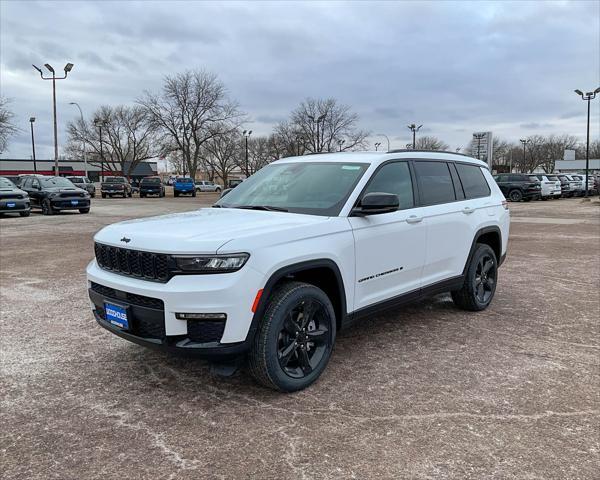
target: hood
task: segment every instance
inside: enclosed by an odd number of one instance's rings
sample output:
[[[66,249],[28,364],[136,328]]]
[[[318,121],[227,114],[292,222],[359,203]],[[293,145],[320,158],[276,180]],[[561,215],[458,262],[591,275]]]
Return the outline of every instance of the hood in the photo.
[[[85,192],[85,190],[81,188],[75,187],[46,187],[42,190],[49,193],[72,193],[81,192],[81,191]]]
[[[259,235],[269,237],[275,232],[296,229],[301,232],[309,226],[327,222],[328,217],[265,211],[258,211],[228,208],[204,208],[197,211],[124,221],[106,227],[95,235],[94,240],[101,243],[126,248],[162,253],[178,253],[182,254],[205,253],[217,253],[220,247],[234,239]]]
[[[24,191],[16,187],[0,187],[0,194],[3,193],[19,194],[27,196],[28,194]]]

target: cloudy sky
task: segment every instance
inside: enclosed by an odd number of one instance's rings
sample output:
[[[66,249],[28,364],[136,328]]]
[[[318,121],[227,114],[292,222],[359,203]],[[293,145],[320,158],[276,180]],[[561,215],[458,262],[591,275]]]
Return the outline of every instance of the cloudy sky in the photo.
[[[68,102],[77,101],[88,116],[101,104],[133,103],[143,90],[158,91],[165,74],[196,68],[216,72],[251,120],[247,127],[264,135],[305,97],[334,97],[351,106],[360,116],[361,128],[389,135],[393,147],[403,147],[410,139],[407,123],[424,124],[422,132],[443,138],[453,148],[466,145],[473,130],[492,130],[495,135],[511,140],[534,134],[567,133],[585,137],[585,103],[573,93],[575,87],[589,92],[600,85],[600,1],[516,2],[317,2],[121,2],[99,1],[41,2],[0,0],[0,95],[9,98],[22,134],[14,138],[4,158],[31,156],[28,117],[36,116],[36,143],[38,158],[53,158],[51,82],[42,81],[31,65],[49,63],[60,71],[67,61],[76,64],[68,79],[57,83],[59,147],[65,143],[64,125],[80,113]],[[592,135],[599,136],[600,100],[593,107]]]

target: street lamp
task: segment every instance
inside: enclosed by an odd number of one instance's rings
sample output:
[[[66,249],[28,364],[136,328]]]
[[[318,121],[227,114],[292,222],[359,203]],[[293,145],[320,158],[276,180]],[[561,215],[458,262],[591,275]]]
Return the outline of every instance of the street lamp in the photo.
[[[296,137],[297,152],[297,156],[300,156],[300,143],[303,139],[303,137],[299,136]]]
[[[412,131],[413,137],[413,141],[412,146],[413,150],[416,150],[416,132],[420,130],[420,129],[423,125],[416,126],[416,124],[411,124],[407,127]]]
[[[69,104],[77,107],[80,113],[82,132],[82,152],[84,163],[85,176],[88,177],[88,169],[86,153],[86,146],[85,135],[86,127],[81,107],[77,102],[70,102]]]
[[[375,150],[378,151],[378,148],[381,144],[381,142],[377,142],[373,145],[375,146]]]
[[[315,152],[313,153],[320,153],[321,149],[320,144],[320,139],[319,126],[320,122],[325,120],[327,114],[323,114],[321,115],[315,119],[315,117],[311,115],[308,115],[308,117],[311,121],[316,122],[316,137]]]
[[[252,130],[248,131],[244,130],[242,134],[245,138],[245,161],[246,177],[250,177],[249,170],[249,159],[248,161],[249,156],[248,141],[249,138],[252,133]]]
[[[107,121],[99,118],[94,119],[94,124],[99,130],[100,151],[101,165],[101,181],[104,181],[104,161],[103,148],[102,131],[102,127],[106,125]]]
[[[339,152],[342,152],[342,147],[345,142],[345,141],[346,140],[342,139],[338,141],[339,148]]]
[[[473,135],[477,140],[478,144],[477,145],[477,157],[480,161],[480,152],[481,140],[486,137],[486,133],[474,133]]]
[[[585,186],[585,197],[588,197],[588,184],[589,162],[589,140],[590,136],[589,132],[590,126],[590,106],[591,100],[593,100],[600,91],[600,86],[592,92],[588,92],[584,94],[581,90],[574,90],[575,93],[581,96],[582,99],[588,103],[587,108],[587,134],[586,149]]]
[[[526,145],[530,143],[532,141],[529,139],[520,139],[520,141],[523,145],[523,167],[525,166],[526,156]]]
[[[37,173],[36,156],[35,150],[34,129],[33,125],[36,119],[35,117],[30,117],[29,122],[30,120],[31,131],[32,149],[33,157],[34,173]]]
[[[390,141],[387,135],[382,133],[376,135],[381,136],[385,137],[385,138],[387,142],[387,150],[389,153],[390,149]]]
[[[67,63],[64,68],[64,77],[56,77],[56,73],[52,66],[46,63],[45,66],[47,70],[51,72],[52,76],[50,77],[44,77],[42,70],[36,66],[32,65],[40,74],[41,78],[44,80],[52,80],[53,92],[53,111],[54,133],[55,167],[55,175],[59,177],[58,153],[57,130],[56,96],[56,80],[66,79],[68,74],[73,68],[73,63]]]

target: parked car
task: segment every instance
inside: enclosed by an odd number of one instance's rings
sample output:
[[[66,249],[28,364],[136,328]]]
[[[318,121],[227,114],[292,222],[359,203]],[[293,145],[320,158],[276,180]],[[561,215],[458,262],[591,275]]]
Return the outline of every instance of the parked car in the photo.
[[[144,198],[150,195],[156,195],[159,197],[165,197],[165,188],[161,181],[160,177],[145,177],[140,180],[139,185],[139,194],[140,198]]]
[[[178,197],[180,195],[190,195],[194,197],[196,196],[196,190],[197,186],[195,186],[193,178],[187,177],[180,177],[175,180],[173,187],[174,197]]]
[[[579,173],[571,176],[576,180],[582,181],[581,182],[581,187],[582,195],[585,195],[585,190],[586,178],[585,173]],[[595,183],[594,177],[588,174],[587,184],[588,188],[588,194],[593,196]]]
[[[50,215],[65,210],[77,210],[83,214],[89,213],[91,204],[90,196],[88,192],[75,186],[72,182],[63,177],[45,176],[28,176],[23,179],[21,189],[27,192],[30,198],[31,208],[40,208],[44,215]]]
[[[228,188],[234,188],[243,183],[243,180],[241,179],[230,179],[227,184],[228,186]]]
[[[219,185],[211,181],[198,181],[195,183],[195,187],[196,191],[203,192],[221,192],[223,188]]]
[[[101,194],[102,198],[111,197],[116,195],[121,196],[124,198],[128,197],[132,197],[132,187],[126,177],[120,176],[112,176],[110,177],[106,177],[104,181],[101,184]]]
[[[69,180],[76,186],[85,190],[89,193],[92,198],[96,197],[95,196],[96,188],[93,182],[90,181],[88,177],[82,176],[70,176],[65,178]]]
[[[0,177],[0,215],[7,213],[19,213],[20,216],[25,217],[30,215],[30,200],[27,192],[20,189],[11,181],[8,178]]]
[[[584,191],[583,182],[578,176],[571,174],[565,174],[565,176],[569,182],[570,186],[570,190],[573,194],[573,196],[584,196]]]
[[[561,193],[562,197],[567,198],[573,197],[574,193],[574,192],[571,188],[571,184],[570,180],[566,177],[566,175],[559,173],[555,174],[554,173],[561,183]]]
[[[555,198],[556,199],[560,198],[562,194],[561,182],[557,177],[553,175],[540,174],[530,175],[541,183],[541,199],[544,200]]]
[[[541,182],[536,179],[532,179],[529,175],[525,174],[506,173],[493,176],[500,189],[507,199],[514,202],[518,202],[522,200],[527,201],[534,199],[539,199],[541,195]]]
[[[95,259],[87,267],[88,290],[96,322],[112,333],[140,345],[209,358],[220,363],[233,358],[249,358],[249,370],[261,384],[285,392],[299,390],[313,383],[327,366],[338,332],[361,318],[427,295],[449,291],[456,306],[469,311],[486,310],[495,295],[499,267],[505,259],[510,220],[506,201],[484,162],[454,153],[416,151],[376,153],[321,154],[279,160],[260,170],[208,209],[111,224],[94,235]]]

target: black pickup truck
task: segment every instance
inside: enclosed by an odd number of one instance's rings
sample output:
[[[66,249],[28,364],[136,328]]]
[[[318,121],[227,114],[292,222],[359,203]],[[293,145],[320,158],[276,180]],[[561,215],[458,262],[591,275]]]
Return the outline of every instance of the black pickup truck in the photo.
[[[132,187],[126,177],[118,176],[113,176],[105,178],[101,185],[101,194],[102,198],[106,198],[107,196],[112,197],[116,195],[124,198],[128,197],[132,197]]]

